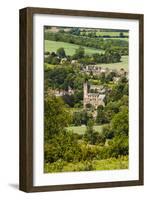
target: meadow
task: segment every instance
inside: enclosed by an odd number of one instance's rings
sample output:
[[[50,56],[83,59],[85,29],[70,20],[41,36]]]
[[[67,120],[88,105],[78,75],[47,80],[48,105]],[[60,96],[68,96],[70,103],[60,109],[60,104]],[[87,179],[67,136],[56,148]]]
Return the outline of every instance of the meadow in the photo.
[[[105,39],[111,39],[109,38],[110,36],[112,39],[116,39],[128,41],[128,38],[126,37],[123,38],[123,37],[120,37],[120,32],[106,31],[96,31],[96,36],[101,37],[105,36],[104,38]],[[128,32],[123,32],[123,34],[124,36],[128,36]],[[84,34],[88,35],[89,32],[87,31],[88,32],[84,32]],[[83,34],[82,30],[81,32],[81,36]],[[107,36],[108,36],[107,38],[106,35]]]
[[[115,37],[118,36],[116,37],[120,36],[120,32],[116,32],[112,31],[113,32],[109,31],[111,32],[103,31],[97,31],[96,34],[98,36],[103,36],[108,35],[112,37]],[[124,36],[128,36],[128,32],[123,32],[123,34]]]
[[[65,128],[69,131],[73,131],[73,132],[81,135],[85,134],[86,128],[86,126],[84,125],[80,126],[72,126]],[[93,126],[94,130],[100,133],[101,133],[103,128],[105,125],[95,125],[97,126]]]
[[[122,56],[121,58],[121,62],[115,63],[98,64],[100,66],[105,68],[106,67],[107,68],[119,70],[122,68],[124,68],[126,72],[127,70],[128,72],[129,66],[128,68],[129,65],[128,60],[128,56]]]
[[[45,51],[49,51],[56,52],[57,50],[58,49],[62,47],[64,47],[65,53],[68,55],[72,56],[75,52],[75,50],[79,48],[79,45],[69,43],[56,41],[46,40],[45,41]],[[85,51],[85,54],[92,55],[90,54],[99,53],[104,53],[104,51],[102,50],[100,50],[93,48],[83,46],[81,47],[84,47]]]
[[[112,39],[115,40],[119,40],[128,41],[128,38],[123,38],[117,37],[119,38],[103,38],[104,40],[108,40]]]

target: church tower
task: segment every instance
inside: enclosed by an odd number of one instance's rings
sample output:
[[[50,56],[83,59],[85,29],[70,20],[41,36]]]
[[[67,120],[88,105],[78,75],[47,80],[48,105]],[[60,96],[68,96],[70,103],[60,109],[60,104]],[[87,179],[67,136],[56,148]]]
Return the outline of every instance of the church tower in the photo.
[[[86,81],[83,85],[83,91],[84,89],[83,94],[83,104],[85,110],[86,107],[86,102],[88,95],[88,85]]]

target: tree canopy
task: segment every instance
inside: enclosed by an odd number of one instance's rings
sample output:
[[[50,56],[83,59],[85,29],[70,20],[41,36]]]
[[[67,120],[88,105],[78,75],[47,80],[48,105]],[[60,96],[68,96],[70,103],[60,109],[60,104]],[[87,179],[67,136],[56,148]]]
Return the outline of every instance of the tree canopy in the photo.
[[[59,133],[63,132],[64,128],[67,126],[71,119],[70,113],[68,112],[66,107],[65,107],[64,103],[61,99],[54,96],[48,96],[45,98],[44,105],[44,121],[45,133],[45,137],[46,139],[54,137],[54,136],[59,134]]]

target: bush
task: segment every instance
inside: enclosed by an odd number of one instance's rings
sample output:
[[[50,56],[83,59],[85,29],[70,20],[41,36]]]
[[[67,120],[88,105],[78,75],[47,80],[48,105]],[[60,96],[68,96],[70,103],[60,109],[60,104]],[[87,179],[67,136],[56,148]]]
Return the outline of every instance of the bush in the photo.
[[[84,161],[87,160],[92,160],[97,157],[97,152],[98,154],[97,147],[97,146],[90,145],[86,143],[82,143],[84,144],[81,144],[80,149],[81,147],[81,159],[79,159]]]

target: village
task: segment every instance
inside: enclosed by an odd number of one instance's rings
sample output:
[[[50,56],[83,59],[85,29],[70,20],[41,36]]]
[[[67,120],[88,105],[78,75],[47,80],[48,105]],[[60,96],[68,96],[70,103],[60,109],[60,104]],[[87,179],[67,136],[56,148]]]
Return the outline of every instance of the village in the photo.
[[[87,109],[87,111],[90,107],[93,108],[93,117],[96,117],[97,113],[96,111],[99,106],[101,106],[105,107],[105,102],[106,94],[108,94],[111,90],[112,89],[104,86],[106,85],[99,85],[89,84],[86,80],[83,84],[83,109]],[[122,77],[125,77],[128,81],[128,72],[126,71],[122,68],[119,70],[110,69],[106,67],[101,67],[98,65],[87,65],[81,67],[81,73],[88,74],[86,75],[98,76],[102,74],[104,74],[108,76],[109,74],[114,73],[114,74],[113,78],[111,82],[114,84],[117,84]],[[74,95],[75,91],[69,85],[67,90],[59,89],[49,89],[49,93],[51,94],[51,93],[55,95],[57,97],[61,97],[67,95],[69,96]]]

